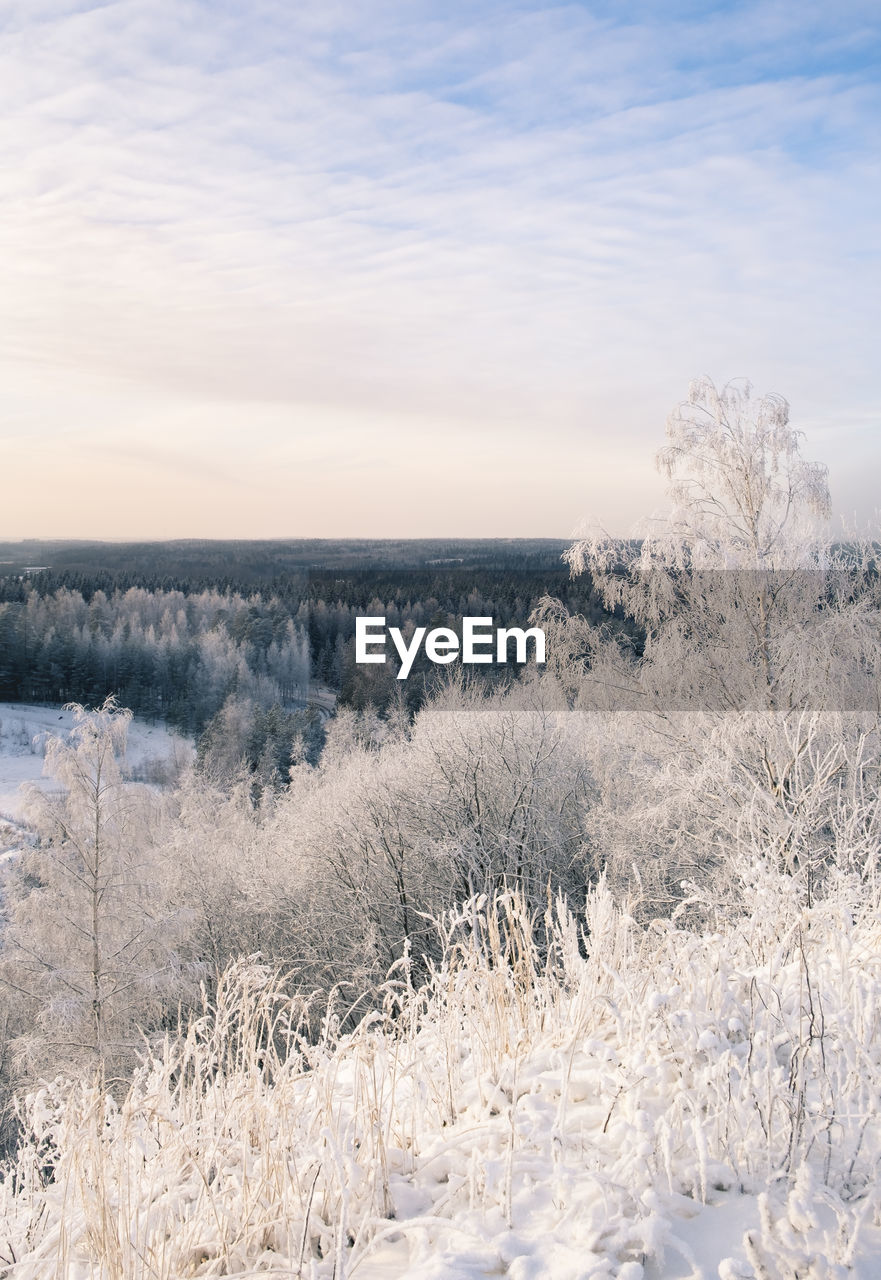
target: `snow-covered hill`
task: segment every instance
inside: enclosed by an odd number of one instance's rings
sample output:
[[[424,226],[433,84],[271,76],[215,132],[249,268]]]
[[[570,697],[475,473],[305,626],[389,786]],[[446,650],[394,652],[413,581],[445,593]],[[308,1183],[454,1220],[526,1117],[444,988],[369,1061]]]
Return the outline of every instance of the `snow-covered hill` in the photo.
[[[388,987],[385,1005],[345,1035],[332,1008],[318,1038],[299,1038],[304,1003],[286,997],[265,966],[242,961],[225,976],[217,998],[183,1038],[165,1041],[119,1106],[93,1084],[54,1083],[32,1093],[27,1103],[31,1138],[0,1190],[0,1249],[16,1277],[275,1275],[360,1280],[468,1280],[505,1275],[515,1280],[826,1280],[878,1276],[881,951],[873,912],[851,922],[827,908],[799,909],[782,882],[756,885],[753,916],[718,934],[697,934],[669,925],[637,929],[600,885],[580,926],[558,903],[548,953],[537,952],[522,907],[509,895],[489,910],[478,900],[447,925],[446,956],[425,987],[414,991],[402,967]]]

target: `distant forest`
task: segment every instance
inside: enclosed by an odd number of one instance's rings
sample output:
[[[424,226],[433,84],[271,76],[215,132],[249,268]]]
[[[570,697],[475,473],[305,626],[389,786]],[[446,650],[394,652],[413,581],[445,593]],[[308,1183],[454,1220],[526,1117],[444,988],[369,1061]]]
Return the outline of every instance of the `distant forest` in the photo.
[[[283,575],[343,570],[451,567],[528,570],[559,569],[567,541],[548,539],[414,539],[405,540],[333,539],[215,540],[192,539],[155,542],[122,542],[29,540],[0,543],[0,572],[15,576],[39,566],[56,575],[81,573],[107,590],[108,585],[191,590],[207,586],[234,589],[267,585]]]
[[[358,614],[385,615],[390,626],[459,626],[464,615],[491,616],[498,625],[523,625],[541,598],[551,594],[591,621],[609,618],[586,576],[573,581],[561,559],[564,544],[548,540],[308,541],[263,542],[178,542],[133,544],[48,542],[0,543],[0,700],[97,705],[110,693],[140,716],[160,718],[197,737],[232,698],[265,714],[274,709],[288,727],[274,755],[280,768],[293,735],[300,733],[316,750],[319,731],[308,690],[319,684],[337,692],[340,704],[386,711],[393,702],[412,715],[442,673],[421,657],[406,683],[396,681],[396,665],[360,667],[354,663],[354,620]],[[504,673],[481,671],[479,679],[512,678],[515,668]],[[266,736],[259,734],[247,757],[264,752]]]

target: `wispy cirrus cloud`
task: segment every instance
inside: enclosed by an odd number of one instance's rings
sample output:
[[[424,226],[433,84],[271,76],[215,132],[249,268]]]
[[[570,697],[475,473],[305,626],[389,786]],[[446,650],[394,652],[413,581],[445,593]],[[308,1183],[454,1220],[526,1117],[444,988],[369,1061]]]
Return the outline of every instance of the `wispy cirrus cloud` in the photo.
[[[25,471],[49,450],[67,481],[38,516],[12,496],[0,524],[13,534],[538,533],[566,533],[587,508],[622,529],[660,493],[650,463],[665,412],[695,373],[744,374],[789,396],[809,433],[809,449],[839,467],[842,509],[866,502],[856,478],[878,460],[873,356],[881,290],[878,253],[879,33],[873,6],[778,3],[715,7],[590,5],[333,3],[310,7],[260,1],[238,9],[192,0],[126,0],[100,5],[39,2],[8,8],[0,37],[0,192],[4,204],[2,322],[6,466]],[[181,509],[157,524],[155,495],[137,490],[125,457],[144,448],[191,474],[178,493]],[[125,485],[129,496],[107,525],[67,497],[101,465],[105,492]],[[86,470],[76,440],[118,442]],[[210,457],[219,473],[180,464],[182,439],[186,458]]]

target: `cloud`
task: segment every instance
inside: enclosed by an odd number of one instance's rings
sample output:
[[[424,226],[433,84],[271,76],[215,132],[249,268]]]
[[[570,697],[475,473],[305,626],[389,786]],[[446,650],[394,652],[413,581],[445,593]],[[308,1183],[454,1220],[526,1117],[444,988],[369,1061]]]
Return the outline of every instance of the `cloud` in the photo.
[[[173,422],[189,453],[242,473],[239,441],[248,443],[248,475],[277,468],[287,421],[306,461],[310,421],[324,439],[310,478],[332,515],[336,478],[362,446],[385,458],[376,481],[399,500],[399,534],[447,530],[492,533],[566,533],[599,493],[607,523],[628,524],[647,491],[641,479],[668,409],[694,374],[741,375],[788,395],[822,438],[834,424],[878,419],[873,367],[880,287],[877,243],[879,96],[871,70],[879,31],[870,5],[740,4],[702,12],[693,6],[617,6],[350,2],[301,7],[261,0],[242,8],[183,0],[126,0],[98,5],[41,2],[9,10],[0,47],[0,189],[6,208],[0,324],[10,338],[2,355],[9,440],[34,432],[63,456],[95,419],[135,453]],[[492,499],[478,529],[469,466],[505,455],[505,482],[523,509]],[[346,495],[347,531],[374,532],[372,503]],[[459,467],[437,467],[435,446],[449,439],[464,451]],[[133,492],[127,509],[146,533],[152,505]],[[3,522],[14,534],[28,513],[9,508]],[[546,453],[538,491],[531,439]],[[79,514],[60,498],[50,508],[73,522]],[[583,467],[584,508],[569,475]],[[117,483],[133,483],[117,452]],[[412,521],[403,494],[419,490]],[[122,537],[125,527],[88,530]],[[209,480],[193,469],[193,491]],[[222,408],[224,435],[211,432]]]

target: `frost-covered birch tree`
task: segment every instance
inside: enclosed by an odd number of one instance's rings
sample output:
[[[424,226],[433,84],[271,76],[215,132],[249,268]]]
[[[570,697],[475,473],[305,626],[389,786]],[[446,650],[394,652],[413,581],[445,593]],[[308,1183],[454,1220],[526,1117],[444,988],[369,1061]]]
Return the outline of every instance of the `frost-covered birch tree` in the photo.
[[[31,815],[40,836],[39,845],[22,856],[12,882],[0,964],[0,980],[21,1009],[33,1032],[19,1041],[18,1050],[36,1066],[43,1059],[53,1067],[114,1065],[128,1056],[136,1021],[146,1022],[151,1004],[167,978],[171,954],[170,921],[164,918],[147,850],[148,790],[125,784],[122,769],[130,714],[109,697],[97,711],[73,706],[75,723],[68,740],[54,737],[47,743],[45,769],[60,789],[32,792]]]
[[[791,425],[787,401],[776,395],[757,396],[745,381],[720,388],[703,377],[669,416],[657,464],[669,480],[670,510],[631,540],[613,539],[597,530],[578,540],[566,554],[574,573],[589,571],[607,605],[621,609],[643,632],[641,651],[547,613],[565,650],[567,633],[589,658],[581,699],[614,719],[609,750],[597,762],[607,781],[598,814],[611,857],[634,875],[655,904],[675,905],[684,881],[706,876],[746,843],[789,873],[804,868],[797,833],[811,832],[810,883],[835,852],[834,815],[847,795],[864,795],[876,760],[881,649],[876,552],[871,541],[832,540],[829,530],[830,500],[826,467],[802,458],[800,433]]]

